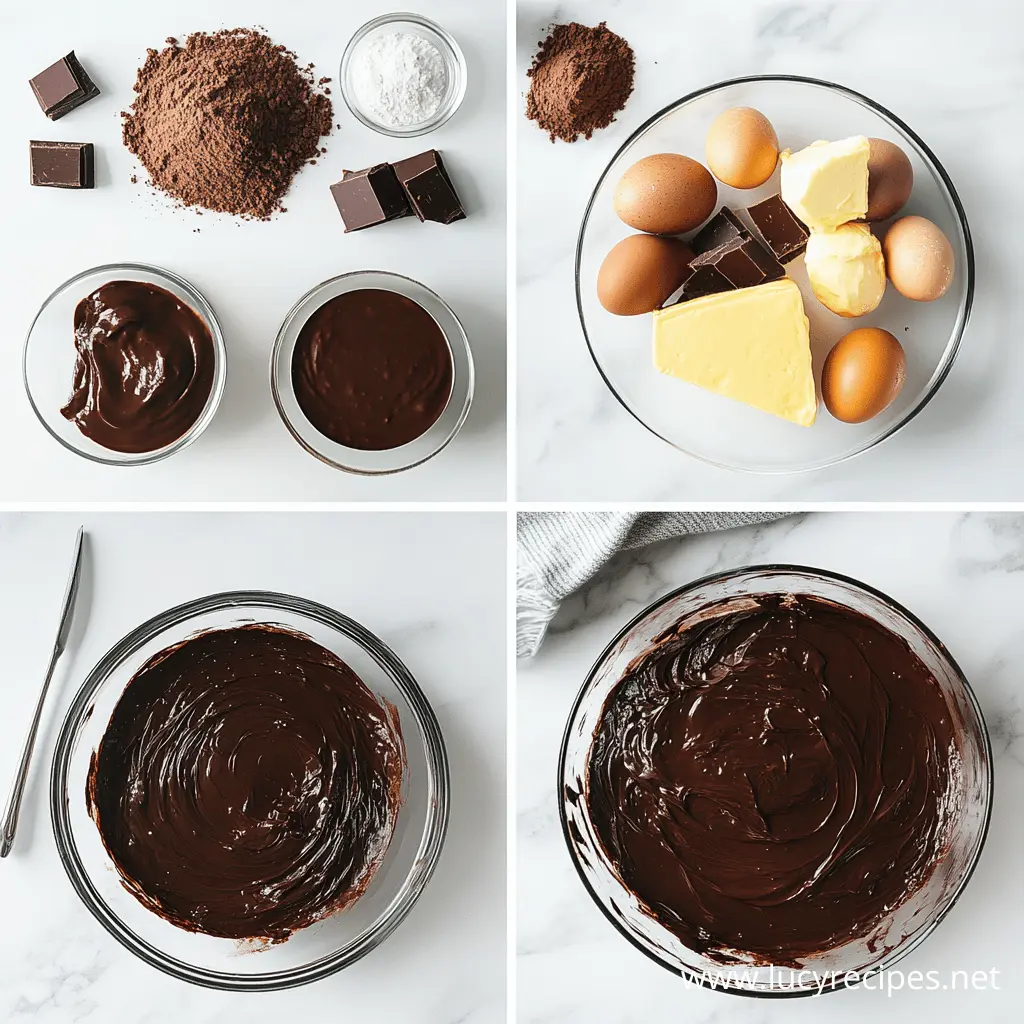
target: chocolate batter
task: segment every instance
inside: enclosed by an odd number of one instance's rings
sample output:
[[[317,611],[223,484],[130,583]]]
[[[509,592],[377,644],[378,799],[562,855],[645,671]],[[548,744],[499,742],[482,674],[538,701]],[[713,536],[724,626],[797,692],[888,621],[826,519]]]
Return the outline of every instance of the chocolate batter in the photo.
[[[213,387],[215,352],[210,330],[198,314],[165,289],[138,281],[114,281],[104,285],[77,304],[74,326],[77,353],[72,396],[61,413],[91,439],[106,448],[123,453],[143,453],[158,450],[181,438],[202,415]]]
[[[764,964],[800,967],[800,959],[866,935],[923,883],[943,850],[947,810],[956,787],[957,747],[947,705],[933,676],[898,636],[868,618],[814,597],[758,597],[755,610],[735,611],[666,634],[632,666],[607,699],[590,754],[587,799],[593,823],[615,870],[652,916],[693,949],[726,964],[737,950]]]
[[[381,704],[348,666],[309,637],[260,624],[207,632],[157,654],[131,680],[119,700],[91,765],[86,794],[91,813],[128,890],[144,905],[184,929],[232,939],[285,940],[292,932],[351,904],[365,891],[389,847],[398,813],[405,758],[396,709]]]
[[[326,302],[310,316],[299,333],[292,360],[293,387],[301,410],[317,430],[340,445],[361,450],[395,449],[420,437],[442,415],[452,391],[453,361],[445,336],[433,318],[417,303],[397,293],[373,288],[344,293]]]

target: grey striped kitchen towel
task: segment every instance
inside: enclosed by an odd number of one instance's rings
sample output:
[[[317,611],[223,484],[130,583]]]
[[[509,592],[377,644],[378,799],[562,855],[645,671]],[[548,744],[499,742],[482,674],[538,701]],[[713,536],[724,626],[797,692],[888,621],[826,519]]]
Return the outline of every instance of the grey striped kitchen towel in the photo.
[[[610,557],[619,550],[639,548],[656,542],[683,536],[769,522],[781,517],[781,513],[679,512],[666,513],[646,512],[539,512],[518,514],[517,523],[517,657],[532,657],[540,647],[548,627],[563,600],[590,580]]]

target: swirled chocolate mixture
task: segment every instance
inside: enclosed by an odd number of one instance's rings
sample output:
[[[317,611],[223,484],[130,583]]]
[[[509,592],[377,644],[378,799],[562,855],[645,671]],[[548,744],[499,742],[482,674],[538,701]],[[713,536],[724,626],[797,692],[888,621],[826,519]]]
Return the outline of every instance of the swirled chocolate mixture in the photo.
[[[301,328],[293,354],[292,373],[294,392],[302,412],[317,430],[340,445],[361,450],[395,449],[420,437],[442,414],[450,397],[453,381],[453,361],[447,341],[438,324],[419,304],[398,293],[376,289],[361,289],[334,297],[316,310]]]
[[[64,417],[77,424],[82,433],[103,447],[123,453],[145,453],[165,447],[183,436],[203,414],[214,383],[215,348],[209,328],[197,313],[163,288],[137,281],[108,282],[80,302],[75,310],[74,329],[77,354],[71,399],[61,411]]]
[[[86,797],[102,838],[128,889],[144,905],[182,928],[225,938],[278,940],[354,902],[365,890],[384,857],[396,825],[405,760],[396,709],[380,702],[342,660],[305,636],[267,625],[250,625],[204,633],[155,655],[131,680],[117,704],[91,766]]]
[[[599,838],[618,875],[652,916],[692,948],[726,964],[738,950],[758,963],[798,967],[800,959],[866,935],[923,883],[943,849],[944,820],[958,749],[947,705],[933,676],[895,633],[864,616],[812,597],[759,597],[755,609],[729,612],[668,633],[634,663],[607,699],[590,754],[587,801]]]

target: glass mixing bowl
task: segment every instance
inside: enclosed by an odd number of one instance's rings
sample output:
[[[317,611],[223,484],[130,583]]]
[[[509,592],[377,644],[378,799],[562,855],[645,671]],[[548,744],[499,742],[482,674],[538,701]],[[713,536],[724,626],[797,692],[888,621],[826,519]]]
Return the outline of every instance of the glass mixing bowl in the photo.
[[[712,85],[686,96],[651,117],[625,143],[602,174],[585,213],[577,246],[576,297],[586,342],[601,376],[620,403],[651,432],[686,453],[718,467],[762,473],[789,473],[824,468],[864,452],[894,434],[925,406],[947,377],[959,348],[972,306],[975,272],[972,242],[966,215],[950,178],[928,146],[905,122],[869,98],[837,84],[793,76],[753,76]],[[873,326],[889,329],[905,347],[907,361],[906,383],[897,399],[879,415],[861,425],[838,422],[821,406],[816,424],[804,428],[656,372],[651,360],[651,317],[619,317],[605,311],[596,298],[596,278],[603,259],[615,243],[632,232],[613,212],[613,193],[622,174],[639,159],[660,152],[684,153],[703,162],[707,129],[718,114],[732,106],[752,106],[763,112],[774,125],[782,148],[799,149],[817,139],[837,139],[856,134],[889,139],[901,147],[912,163],[915,179],[912,196],[901,214],[925,215],[943,230],[955,251],[956,275],[948,292],[936,302],[920,303],[904,298],[890,285],[880,306],[872,314],[852,320],[833,314],[812,295],[801,257],[787,264],[788,275],[801,287],[810,324],[815,380],[820,382],[823,360],[837,339],[856,327]],[[742,210],[779,191],[779,169],[762,187],[740,191],[718,182],[718,205]]]
[[[473,359],[466,333],[454,311],[434,292],[412,279],[387,271],[359,271],[338,276],[323,282],[305,294],[288,313],[277,336],[271,357],[271,389],[278,412],[293,438],[309,453],[332,467],[360,475],[385,475],[413,468],[435,456],[453,440],[468,416],[474,393],[475,375]],[[433,318],[446,338],[453,361],[452,390],[443,413],[423,434],[400,447],[382,450],[361,450],[341,445],[322,434],[304,415],[295,393],[292,376],[292,362],[298,336],[309,317],[325,303],[341,294],[362,289],[376,289],[394,292],[415,301]]]
[[[225,388],[227,356],[223,333],[212,307],[192,284],[172,272],[149,265],[126,263],[101,266],[81,272],[64,283],[46,299],[33,321],[26,339],[23,354],[23,378],[29,403],[44,428],[64,447],[94,462],[118,466],[145,465],[163,460],[187,447],[207,428],[216,413]],[[163,288],[195,311],[208,325],[214,344],[214,382],[204,410],[194,424],[175,442],[154,451],[139,453],[123,453],[103,447],[82,433],[78,426],[61,416],[61,409],[70,397],[76,357],[74,334],[74,311],[81,300],[103,285],[116,280],[138,281]]]
[[[54,755],[50,797],[51,817],[59,855],[77,894],[105,929],[141,960],[187,982],[221,990],[264,991],[287,988],[316,981],[349,966],[383,942],[408,914],[434,872],[446,834],[449,811],[449,779],[447,757],[438,722],[422,690],[396,655],[378,638],[350,618],[312,601],[277,593],[246,591],[215,594],[172,608],[138,627],[112,647],[87,676],[64,719]],[[198,633],[252,622],[273,623],[304,633],[345,661],[377,696],[396,706],[408,756],[402,804],[389,851],[366,892],[352,906],[293,934],[286,942],[257,949],[231,940],[186,932],[146,909],[123,886],[86,806],[86,780],[92,754],[99,745],[113,709],[131,678],[153,655]]]
[[[825,991],[845,987],[841,977],[848,972],[857,972],[861,978],[893,966],[922,942],[933,931],[961,895],[979,859],[987,833],[992,801],[992,758],[989,738],[979,704],[962,672],[939,639],[910,612],[884,594],[850,578],[817,569],[784,565],[745,567],[702,579],[676,590],[651,605],[625,626],[600,655],[577,697],[565,731],[558,770],[559,808],[564,837],[576,868],[591,897],[616,929],[636,947],[671,972],[699,980],[704,972],[721,980],[720,990],[755,996],[811,995],[819,991],[820,981],[787,968],[738,966],[734,971],[685,946],[679,938],[648,915],[612,869],[590,819],[585,784],[592,741],[606,699],[634,659],[649,648],[655,639],[679,621],[721,603],[759,595],[784,593],[815,596],[869,616],[902,638],[936,678],[963,739],[961,795],[948,849],[924,885],[892,913],[880,930],[804,961],[806,971],[832,977]]]
[[[356,31],[345,50],[341,61],[340,78],[342,95],[348,108],[359,121],[376,132],[396,138],[410,138],[425,135],[441,126],[453,116],[465,97],[468,77],[466,59],[456,40],[440,25],[420,15],[400,12],[375,18]],[[361,47],[376,38],[395,33],[410,34],[426,40],[436,48],[445,65],[446,81],[445,93],[438,108],[432,116],[424,122],[403,127],[383,125],[361,104],[353,83],[353,59]]]

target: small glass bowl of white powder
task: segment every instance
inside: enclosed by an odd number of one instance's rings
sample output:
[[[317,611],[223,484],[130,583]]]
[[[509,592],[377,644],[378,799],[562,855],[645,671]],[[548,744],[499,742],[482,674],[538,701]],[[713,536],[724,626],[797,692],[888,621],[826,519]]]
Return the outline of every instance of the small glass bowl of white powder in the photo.
[[[416,14],[396,13],[373,19],[357,31],[346,48],[341,63],[340,82],[345,102],[357,119],[375,131],[394,137],[407,138],[422,135],[434,130],[450,118],[459,107],[465,95],[467,75],[465,58],[455,39],[439,25]]]

